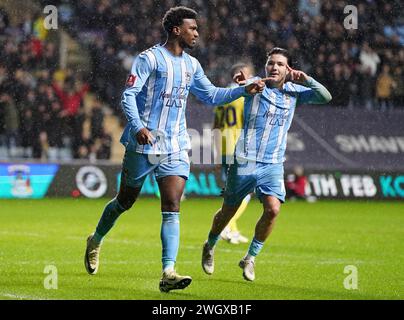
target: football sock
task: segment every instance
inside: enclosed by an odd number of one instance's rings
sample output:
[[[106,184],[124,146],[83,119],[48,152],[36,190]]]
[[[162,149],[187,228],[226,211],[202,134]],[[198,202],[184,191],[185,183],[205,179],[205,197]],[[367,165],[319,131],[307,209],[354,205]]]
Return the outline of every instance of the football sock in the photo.
[[[113,226],[118,218],[125,210],[119,203],[115,197],[107,204],[100,219],[93,237],[93,240],[100,244],[105,236]]]
[[[169,269],[173,269],[175,264],[179,246],[179,235],[180,230],[179,223],[179,212],[162,212],[161,238],[162,244],[162,259],[163,271],[168,271]]]
[[[259,241],[254,237],[250,245],[247,253],[244,259],[249,259],[254,261],[256,256],[258,255],[262,248],[264,243]]]
[[[220,234],[216,235],[215,235],[210,232],[209,231],[208,239],[207,241],[210,248],[213,248],[216,244],[220,238]]]
[[[237,221],[243,213],[244,213],[251,198],[251,196],[249,193],[243,200],[240,206],[235,214],[230,221],[228,225],[229,225],[231,231],[236,232],[238,232]]]

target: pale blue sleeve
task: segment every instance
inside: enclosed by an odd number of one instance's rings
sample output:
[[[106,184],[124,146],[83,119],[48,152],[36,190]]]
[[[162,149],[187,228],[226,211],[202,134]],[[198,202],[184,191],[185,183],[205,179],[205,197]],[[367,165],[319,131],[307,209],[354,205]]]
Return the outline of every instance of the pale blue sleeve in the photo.
[[[331,93],[320,83],[311,77],[304,83],[304,86],[299,86],[300,90],[299,90],[297,103],[298,105],[303,104],[324,104],[329,102],[332,98]]]
[[[139,116],[138,108],[136,100],[136,96],[141,90],[153,70],[146,55],[142,54],[135,59],[131,69],[131,73],[130,77],[134,77],[133,84],[127,82],[126,87],[122,95],[121,106],[126,117],[133,130],[133,133],[136,134],[140,129],[145,128]]]
[[[199,62],[197,62],[197,66],[193,81],[191,82],[190,92],[194,95],[201,101],[206,104],[211,106],[215,106],[225,104],[235,100],[242,96],[247,94],[245,90],[245,86],[243,86],[232,88],[222,88],[214,86],[206,76]]]

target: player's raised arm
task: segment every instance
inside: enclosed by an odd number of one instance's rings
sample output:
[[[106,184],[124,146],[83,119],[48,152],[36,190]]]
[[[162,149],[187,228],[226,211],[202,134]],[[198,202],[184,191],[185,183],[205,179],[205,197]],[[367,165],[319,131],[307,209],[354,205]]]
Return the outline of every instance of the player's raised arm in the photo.
[[[132,130],[140,144],[151,144],[152,138],[150,132],[146,129],[139,116],[138,108],[136,100],[137,95],[141,90],[150,75],[154,70],[150,64],[146,55],[140,54],[135,60],[132,67],[130,76],[127,78],[126,87],[122,95],[121,106],[128,121],[131,126]]]
[[[331,101],[332,97],[331,93],[320,83],[302,71],[293,69],[289,66],[286,66],[289,72],[290,80],[295,83],[305,86],[308,89],[299,92],[298,104],[308,103],[309,104],[323,104],[327,103]]]
[[[246,95],[251,94],[251,95],[259,93],[263,91],[265,83],[259,80],[256,81],[248,85],[232,88],[222,88],[214,86],[206,76],[201,66],[198,61],[197,65],[197,69],[195,73],[193,82],[192,82],[190,90],[197,98],[203,102],[208,105],[215,106],[228,103],[242,96]]]

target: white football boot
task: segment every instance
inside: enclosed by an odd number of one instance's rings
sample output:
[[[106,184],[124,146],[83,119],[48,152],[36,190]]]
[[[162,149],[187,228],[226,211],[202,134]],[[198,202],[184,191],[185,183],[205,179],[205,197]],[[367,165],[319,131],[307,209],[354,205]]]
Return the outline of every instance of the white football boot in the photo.
[[[241,259],[239,263],[239,267],[243,269],[243,276],[245,280],[250,281],[254,281],[255,277],[255,274],[254,269],[255,265],[254,261],[253,261],[249,259]]]
[[[161,292],[166,292],[166,293],[172,290],[181,289],[183,289],[190,285],[191,281],[192,283],[192,278],[189,276],[182,276],[178,274],[177,274],[175,270],[171,270],[163,272],[162,277],[159,284],[159,288]]]
[[[85,268],[90,275],[94,275],[97,273],[99,265],[99,257],[101,246],[101,244],[96,242],[92,240],[93,234],[90,234],[87,239],[87,244],[84,259]]]
[[[209,275],[213,274],[214,270],[214,248],[210,248],[207,241],[206,241],[203,247],[202,258],[202,267],[205,273]]]

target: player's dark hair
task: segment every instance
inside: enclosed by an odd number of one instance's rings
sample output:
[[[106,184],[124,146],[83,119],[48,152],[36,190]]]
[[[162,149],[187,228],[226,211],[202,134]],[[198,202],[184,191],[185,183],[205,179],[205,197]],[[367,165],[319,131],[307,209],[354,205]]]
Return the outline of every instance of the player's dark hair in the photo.
[[[165,14],[163,18],[162,24],[165,31],[169,34],[170,34],[175,26],[179,26],[183,24],[183,19],[196,19],[197,15],[197,12],[192,9],[188,8],[184,6],[177,6],[179,7],[174,7],[168,10]]]
[[[291,56],[288,50],[287,50],[283,48],[277,47],[273,47],[275,48],[271,49],[267,55],[267,60],[271,55],[275,54],[279,54],[282,55],[287,58],[287,62],[290,67],[293,67],[292,57]]]

